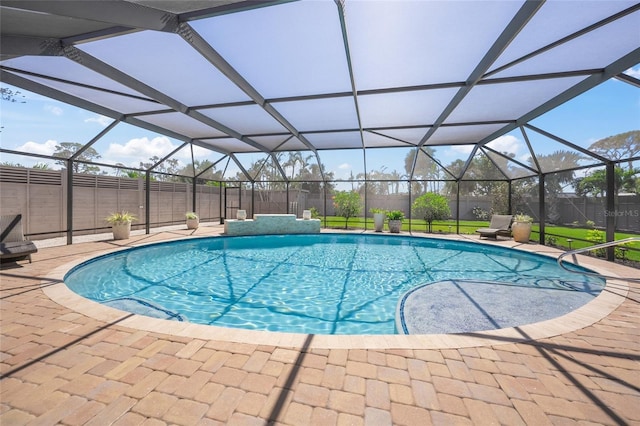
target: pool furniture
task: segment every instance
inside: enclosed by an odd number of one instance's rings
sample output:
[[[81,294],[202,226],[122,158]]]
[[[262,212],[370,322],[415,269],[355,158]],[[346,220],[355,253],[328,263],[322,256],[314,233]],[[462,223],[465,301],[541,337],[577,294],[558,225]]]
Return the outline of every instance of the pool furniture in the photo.
[[[0,216],[0,260],[8,259],[19,260],[24,258],[28,258],[31,264],[31,254],[37,252],[37,248],[33,242],[25,239],[21,221],[22,217],[21,213],[16,215],[4,215]]]
[[[513,215],[493,215],[490,223],[489,228],[479,228],[476,232],[480,234],[480,238],[487,238],[489,237],[495,239],[499,236],[510,237],[511,235],[511,226],[513,219]]]
[[[241,220],[226,219],[224,225],[224,230],[225,234],[234,236],[247,235],[282,234],[320,233],[320,219],[297,219],[296,214],[254,214],[253,219]]]

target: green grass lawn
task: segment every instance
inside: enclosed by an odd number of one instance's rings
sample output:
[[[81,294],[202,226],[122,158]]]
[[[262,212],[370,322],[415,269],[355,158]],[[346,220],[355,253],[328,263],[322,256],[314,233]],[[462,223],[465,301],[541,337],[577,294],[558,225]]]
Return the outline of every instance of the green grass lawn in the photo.
[[[545,228],[546,244],[565,249],[576,249],[590,246],[597,243],[588,240],[588,233],[590,229],[574,227],[568,227],[547,225]],[[475,234],[476,229],[489,226],[489,221],[459,221],[459,234]],[[374,229],[373,218],[368,218],[357,217],[348,219],[348,229],[365,229],[366,220],[366,229],[370,230]],[[402,231],[426,232],[426,221],[418,219],[404,219],[402,227]],[[432,224],[432,232],[437,233],[456,233],[456,221],[437,221]],[[345,221],[343,217],[328,216],[319,218],[325,228],[345,229]],[[624,258],[640,262],[640,242],[634,242],[627,245],[631,250],[624,251]],[[640,236],[640,234],[635,234],[616,232],[614,236],[616,240]],[[539,225],[533,225],[531,239],[535,241],[539,240]],[[384,230],[388,231],[386,223]],[[622,254],[618,250],[618,255]]]

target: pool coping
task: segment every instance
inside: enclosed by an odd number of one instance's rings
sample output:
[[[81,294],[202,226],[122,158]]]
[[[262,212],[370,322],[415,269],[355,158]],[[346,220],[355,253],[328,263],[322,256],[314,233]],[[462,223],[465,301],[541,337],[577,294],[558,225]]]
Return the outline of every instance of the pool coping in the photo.
[[[579,264],[601,274],[619,278],[608,278],[603,291],[592,301],[567,314],[548,320],[510,328],[455,334],[406,335],[402,334],[384,335],[317,335],[249,330],[173,321],[148,317],[118,310],[87,299],[71,291],[63,282],[64,275],[74,267],[93,258],[130,248],[126,247],[106,250],[59,266],[50,272],[46,281],[42,281],[42,291],[53,301],[76,312],[107,323],[138,330],[195,339],[215,340],[228,342],[270,345],[284,347],[302,347],[313,349],[449,349],[498,345],[547,338],[575,331],[593,324],[604,318],[622,304],[629,292],[629,283],[615,271],[632,273],[633,269],[586,256],[577,256]],[[565,252],[533,243],[529,244],[516,243],[511,240],[486,241],[463,235],[449,235],[443,236],[428,234],[416,235],[401,232],[405,236],[445,239],[506,247],[554,258]],[[133,244],[138,248],[153,243]],[[178,239],[203,238],[202,237],[183,237]],[[52,285],[52,279],[60,281]]]

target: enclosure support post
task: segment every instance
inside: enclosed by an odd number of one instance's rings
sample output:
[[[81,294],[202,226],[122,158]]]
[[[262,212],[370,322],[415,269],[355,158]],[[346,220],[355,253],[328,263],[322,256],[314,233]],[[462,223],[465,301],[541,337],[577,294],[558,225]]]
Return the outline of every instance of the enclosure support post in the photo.
[[[368,204],[368,187],[367,182],[365,179],[364,186],[364,228],[366,232],[368,228],[367,220]]]
[[[606,242],[610,242],[615,240],[616,205],[615,204],[615,164],[609,161],[606,165],[606,178],[607,182],[606,199],[605,221],[606,231]],[[615,261],[615,246],[606,247],[606,256],[608,261]]]
[[[290,188],[290,182],[288,181],[286,181],[286,212],[287,214],[292,213],[290,210],[290,196],[289,192]],[[296,214],[298,213],[296,212],[295,212]]]
[[[73,242],[73,166],[73,160],[69,159],[67,162],[67,227],[66,225],[67,231],[67,245],[71,245]]]
[[[460,181],[456,179],[456,234],[460,234],[460,223],[459,225],[460,219]]]
[[[410,179],[408,182],[409,206],[409,214],[408,212],[407,216],[409,219],[409,231],[411,234],[412,230],[412,222],[411,207],[410,209],[412,202],[412,183]],[[416,155],[417,157],[417,152]]]
[[[222,202],[223,194],[223,187],[224,185],[225,195],[225,205],[226,203],[226,186],[222,181],[218,181],[219,195],[219,206],[220,220],[220,224],[224,224],[225,212],[223,212],[223,200]]]
[[[194,176],[192,179],[192,211],[195,212],[196,212],[197,201],[196,197],[197,189],[197,180]]]
[[[145,234],[150,234],[150,192],[151,172],[147,169],[145,177]]]
[[[326,181],[323,181],[322,185],[323,189],[323,199],[324,209],[323,213],[324,219],[324,226],[326,229],[327,225],[327,186]]]
[[[508,214],[513,214],[512,201],[512,180],[509,180],[508,183]]]
[[[250,216],[252,219],[255,213],[255,181],[251,181],[251,216]],[[239,192],[239,200],[241,203],[241,200],[242,186]]]
[[[545,244],[545,227],[546,218],[545,195],[545,175],[540,173],[539,178],[539,243],[543,245]]]

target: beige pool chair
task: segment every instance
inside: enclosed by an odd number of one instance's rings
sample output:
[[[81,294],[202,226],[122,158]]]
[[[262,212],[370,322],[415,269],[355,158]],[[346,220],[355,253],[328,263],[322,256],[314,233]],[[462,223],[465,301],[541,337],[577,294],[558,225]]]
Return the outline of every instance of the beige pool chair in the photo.
[[[31,254],[37,252],[37,249],[33,242],[25,239],[21,221],[22,217],[21,213],[16,215],[4,215],[0,216],[0,259],[3,261],[7,259],[15,260],[19,260],[23,258],[27,258],[31,264]]]
[[[479,228],[476,232],[480,234],[480,238],[492,238],[497,239],[498,236],[511,237],[511,226],[513,218],[513,215],[493,215],[490,224],[488,228]]]

